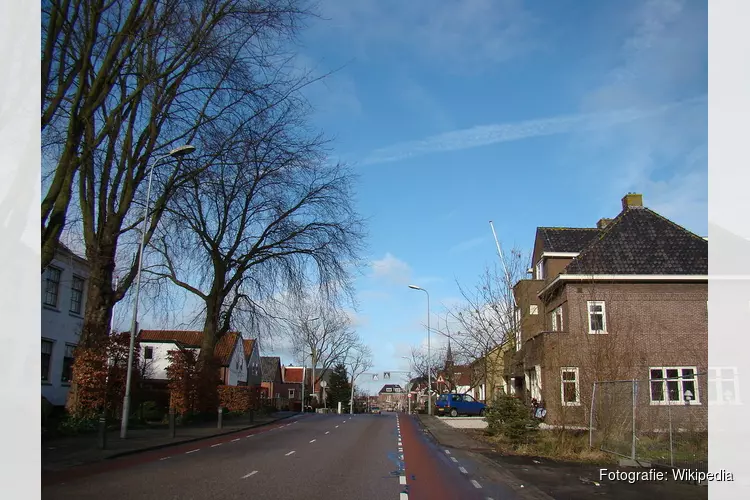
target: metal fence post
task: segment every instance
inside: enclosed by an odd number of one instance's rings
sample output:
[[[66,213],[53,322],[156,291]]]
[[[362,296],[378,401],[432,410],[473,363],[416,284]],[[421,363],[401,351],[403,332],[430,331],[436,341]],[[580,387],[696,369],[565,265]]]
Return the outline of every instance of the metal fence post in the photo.
[[[594,410],[597,382],[593,382],[592,394],[590,414],[589,435],[589,444],[590,448],[593,448],[593,430]]]
[[[634,462],[636,459],[636,410],[637,396],[636,398],[637,390],[637,382],[634,378],[632,381],[632,390],[633,394],[632,405],[632,434],[631,457]]]
[[[223,425],[223,413],[222,408],[220,405],[218,408],[218,423],[217,427],[218,429],[222,429]]]

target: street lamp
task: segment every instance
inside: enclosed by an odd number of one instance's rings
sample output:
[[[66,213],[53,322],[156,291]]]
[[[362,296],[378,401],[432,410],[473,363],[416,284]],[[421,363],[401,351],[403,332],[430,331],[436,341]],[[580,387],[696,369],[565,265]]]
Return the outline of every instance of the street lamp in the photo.
[[[131,323],[125,393],[122,412],[120,438],[125,439],[127,435],[131,396],[131,384],[135,343],[135,337],[137,333],[137,319],[141,277],[142,261],[146,236],[149,212],[150,197],[154,168],[161,161],[168,158],[179,158],[195,151],[195,147],[188,144],[173,149],[166,154],[159,157],[151,163],[148,174],[149,178],[141,239],[138,260],[133,314]]]
[[[428,381],[428,414],[431,415],[433,414],[432,404],[431,383],[431,369],[430,365],[431,359],[430,334],[431,329],[430,326],[430,300],[428,291],[418,286],[414,285],[407,285],[410,289],[422,291],[426,293],[427,297],[427,322],[428,344],[428,359],[427,363]]]

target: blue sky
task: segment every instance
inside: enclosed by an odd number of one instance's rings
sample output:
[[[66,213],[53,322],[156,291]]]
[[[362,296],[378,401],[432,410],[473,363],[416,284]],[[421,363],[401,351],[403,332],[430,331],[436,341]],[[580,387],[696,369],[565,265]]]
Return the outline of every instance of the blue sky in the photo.
[[[320,72],[339,71],[307,92],[315,108],[314,123],[334,138],[335,152],[359,172],[358,207],[371,220],[368,259],[371,268],[356,282],[360,307],[356,319],[358,330],[375,352],[375,371],[406,370],[408,349],[425,341],[426,296],[406,287],[411,281],[430,290],[434,321],[446,304],[454,304],[460,296],[455,280],[471,286],[485,267],[497,258],[488,221],[492,218],[504,247],[530,248],[537,225],[592,226],[600,218],[618,214],[622,195],[629,191],[642,192],[646,205],[703,236],[707,234],[707,16],[705,2],[665,0],[635,2],[482,0],[457,2],[358,0],[322,0],[321,12],[326,21],[313,23],[302,37],[303,49],[297,63]]]
[[[592,0],[466,0],[462,1],[320,0],[321,21],[312,22],[302,35],[297,65],[320,74],[338,70],[306,91],[315,109],[313,123],[332,138],[335,154],[358,171],[358,210],[370,220],[367,260],[370,266],[356,282],[360,308],[354,316],[356,328],[375,353],[375,372],[407,370],[409,347],[425,342],[426,303],[424,294],[406,288],[412,282],[430,290],[434,322],[448,304],[456,304],[460,296],[456,280],[470,287],[487,264],[496,263],[496,252],[488,221],[492,219],[504,248],[518,246],[530,251],[537,226],[592,226],[602,217],[614,217],[620,210],[620,199],[629,190],[644,194],[644,204],[701,235],[707,235],[707,15],[705,2],[670,0],[607,2]],[[293,361],[285,351],[279,351],[287,364]],[[383,379],[368,386],[376,391]]]

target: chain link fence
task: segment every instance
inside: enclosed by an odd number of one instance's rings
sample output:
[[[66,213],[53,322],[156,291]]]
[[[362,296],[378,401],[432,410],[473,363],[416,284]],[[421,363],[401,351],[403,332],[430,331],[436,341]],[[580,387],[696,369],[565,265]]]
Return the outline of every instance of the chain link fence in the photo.
[[[708,437],[707,384],[706,375],[694,373],[693,369],[671,368],[651,369],[651,378],[646,380],[599,381],[594,383],[591,400],[589,434],[591,447],[638,462],[675,468],[687,468],[707,471],[708,449]]]

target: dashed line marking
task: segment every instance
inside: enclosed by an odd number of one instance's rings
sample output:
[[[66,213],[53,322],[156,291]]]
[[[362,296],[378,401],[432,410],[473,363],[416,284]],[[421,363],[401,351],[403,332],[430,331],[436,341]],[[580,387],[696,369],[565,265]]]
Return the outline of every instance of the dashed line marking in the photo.
[[[400,476],[400,484],[402,485],[406,485],[406,476],[402,476],[404,475]]]
[[[336,425],[335,428],[338,428],[340,426]]]
[[[404,492],[401,492],[400,495],[400,500],[408,500],[408,494]]]
[[[249,438],[253,436],[253,434],[251,434],[244,437]]]
[[[237,439],[234,439],[230,442],[235,442],[240,441],[240,438],[235,438]]]
[[[326,435],[330,433],[330,431],[326,431],[325,433]]]
[[[285,455],[285,456],[289,456],[295,453],[294,449],[293,451],[291,451],[286,454]]]
[[[188,454],[194,453],[200,451],[200,449],[196,449],[192,450],[185,453]]]
[[[316,441],[316,439],[312,439],[312,440],[308,442],[311,443],[312,443]]]
[[[166,456],[168,457],[164,457],[160,458],[161,461],[166,460],[171,458],[171,456]]]
[[[456,463],[459,461],[454,457],[450,457],[453,462]]]
[[[245,479],[254,475],[255,474],[256,474],[259,472],[256,470],[249,473],[242,477],[242,479]]]
[[[219,443],[211,445],[211,448],[217,447],[222,445],[224,443]]]
[[[459,467],[459,470],[464,474],[468,474],[467,470],[463,467]]]
[[[475,488],[479,489],[483,488],[482,487],[477,481],[472,479],[471,482],[474,486]]]
[[[450,451],[446,449],[447,450],[444,450],[447,455],[451,455],[451,452]]]

